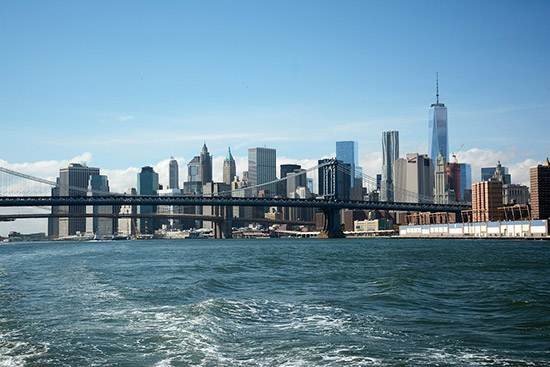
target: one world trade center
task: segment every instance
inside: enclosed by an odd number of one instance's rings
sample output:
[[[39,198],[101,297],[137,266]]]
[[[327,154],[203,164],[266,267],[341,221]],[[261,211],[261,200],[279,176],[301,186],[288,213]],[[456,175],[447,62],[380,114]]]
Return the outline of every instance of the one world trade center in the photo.
[[[438,83],[438,77],[436,73],[436,103],[432,104],[429,110],[429,126],[428,149],[431,160],[435,162],[440,150],[447,163],[449,160],[449,148],[447,118],[447,109],[444,104],[439,102]]]

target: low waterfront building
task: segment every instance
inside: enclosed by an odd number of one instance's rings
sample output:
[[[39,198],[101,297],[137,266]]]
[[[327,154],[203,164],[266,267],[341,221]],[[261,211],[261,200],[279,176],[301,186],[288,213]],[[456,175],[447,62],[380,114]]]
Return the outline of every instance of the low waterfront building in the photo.
[[[420,225],[403,225],[399,227],[399,237],[445,237],[468,238],[476,237],[481,238],[549,238],[549,229],[548,220],[524,220],[522,221],[487,221],[472,223],[454,223],[442,224]]]

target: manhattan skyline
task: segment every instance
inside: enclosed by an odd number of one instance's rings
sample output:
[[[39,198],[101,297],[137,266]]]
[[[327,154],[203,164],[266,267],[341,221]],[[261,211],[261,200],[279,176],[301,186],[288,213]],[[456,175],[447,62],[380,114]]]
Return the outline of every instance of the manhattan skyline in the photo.
[[[397,130],[400,134],[400,155],[428,152],[428,107],[435,102],[435,73],[439,71],[439,95],[448,108],[449,154],[463,145],[458,161],[472,164],[473,181],[479,181],[479,167],[494,166],[499,158],[509,168],[514,182],[528,183],[528,167],[544,161],[550,144],[544,133],[550,110],[550,77],[546,67],[550,54],[549,4],[545,2],[458,2],[383,2],[301,2],[258,3],[241,1],[232,3],[166,2],[151,4],[144,2],[73,4],[63,2],[35,3],[4,3],[0,5],[0,41],[8,57],[1,58],[0,119],[3,136],[0,165],[44,178],[56,178],[59,169],[71,162],[83,162],[100,168],[108,176],[115,192],[135,186],[135,176],[142,166],[152,165],[166,184],[169,158],[174,155],[182,169],[206,141],[213,156],[214,180],[221,181],[223,158],[231,145],[239,177],[247,167],[247,148],[261,146],[277,149],[278,164],[295,162],[305,168],[314,166],[319,158],[335,156],[334,141],[351,140],[359,142],[359,166],[372,177],[381,172],[382,159],[380,139],[382,131]]]

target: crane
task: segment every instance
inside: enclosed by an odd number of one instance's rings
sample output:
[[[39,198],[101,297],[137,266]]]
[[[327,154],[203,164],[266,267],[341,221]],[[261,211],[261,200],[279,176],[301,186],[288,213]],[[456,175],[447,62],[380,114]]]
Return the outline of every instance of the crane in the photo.
[[[455,163],[459,163],[458,162],[457,156],[460,151],[463,148],[464,144],[465,143],[462,143],[458,150],[457,149],[456,153],[452,153],[452,157],[454,158]]]

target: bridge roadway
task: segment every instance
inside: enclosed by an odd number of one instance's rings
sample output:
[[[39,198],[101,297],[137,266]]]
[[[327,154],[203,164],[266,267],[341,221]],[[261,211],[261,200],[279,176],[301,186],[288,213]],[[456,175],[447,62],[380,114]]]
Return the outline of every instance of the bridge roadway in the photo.
[[[413,211],[424,212],[458,212],[471,209],[471,205],[465,204],[404,203],[369,201],[338,200],[330,199],[301,199],[279,198],[244,198],[220,196],[216,197],[196,196],[152,196],[108,195],[103,196],[69,196],[65,197],[39,196],[6,196],[0,197],[0,207],[41,206],[64,206],[87,205],[162,205],[205,206],[243,206],[266,207],[274,206],[287,207],[310,207],[319,208],[323,210],[355,209],[378,210]]]

